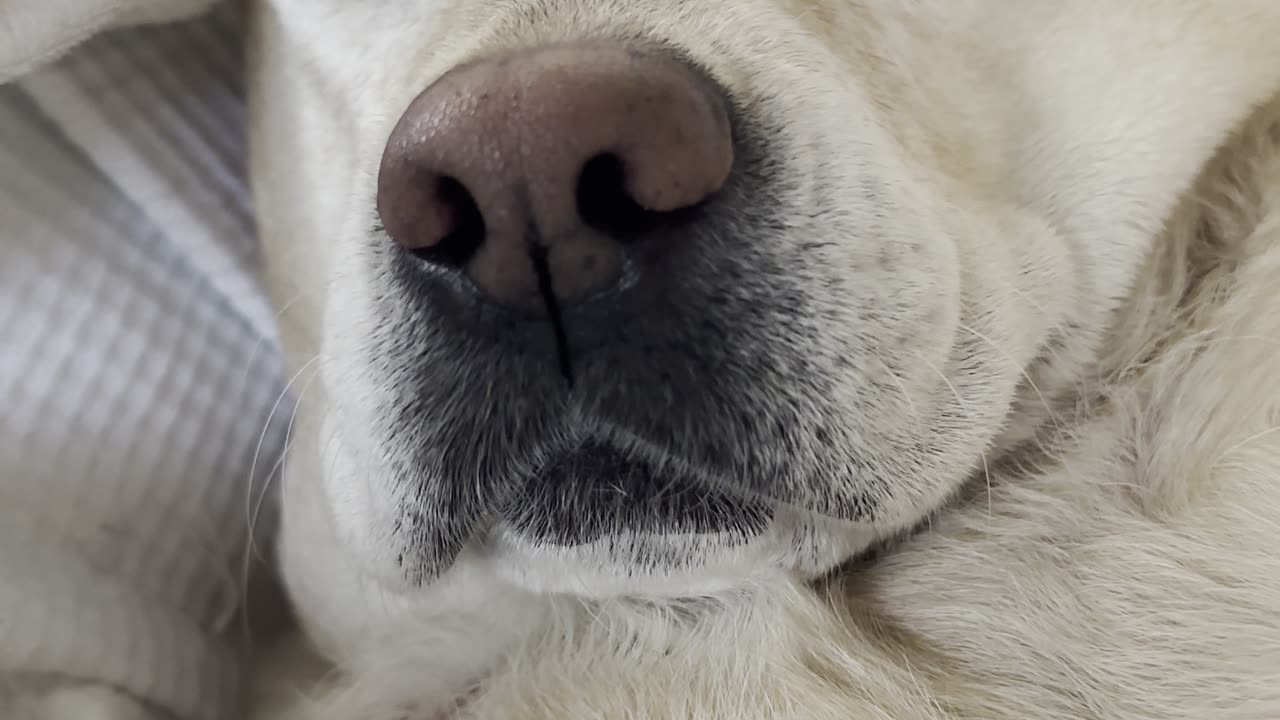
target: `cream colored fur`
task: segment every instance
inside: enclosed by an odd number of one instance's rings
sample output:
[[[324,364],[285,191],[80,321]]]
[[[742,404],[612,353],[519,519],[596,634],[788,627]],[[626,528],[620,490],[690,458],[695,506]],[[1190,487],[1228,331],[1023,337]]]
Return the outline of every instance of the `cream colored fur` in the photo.
[[[1276,278],[1280,278],[1280,105],[1261,111],[1175,211],[1119,324],[1108,371],[1080,383],[1090,403],[1057,415],[1066,431],[1051,454],[1019,470],[992,468],[990,484],[889,557],[812,587],[777,579],[703,602],[723,610],[706,620],[670,607],[621,602],[586,607],[569,602],[490,679],[469,717],[490,719],[623,718],[987,719],[1268,719],[1280,715],[1280,553],[1275,552],[1280,506],[1280,371],[1275,358],[1280,335]],[[424,670],[442,663],[441,629],[403,625],[404,643],[369,658],[352,684],[301,711],[300,718],[396,718],[407,708],[431,707],[420,694]]]
[[[1280,360],[1280,32],[1280,6],[1270,0],[1225,3],[1158,0],[915,2],[876,0],[385,2],[357,11],[337,2],[273,0],[258,7],[255,180],[279,298],[288,303],[286,340],[300,370],[318,354],[356,384],[360,375],[322,337],[359,319],[342,308],[363,291],[345,274],[354,257],[343,239],[363,232],[372,179],[386,129],[410,97],[459,59],[517,44],[572,37],[592,26],[655,31],[726,69],[732,91],[781,110],[797,134],[831,138],[866,116],[892,140],[905,169],[929,186],[932,207],[955,244],[950,254],[976,302],[992,314],[988,372],[1027,381],[994,417],[975,407],[974,424],[991,423],[980,478],[932,521],[929,529],[873,562],[816,582],[768,565],[707,588],[582,600],[520,588],[471,557],[439,587],[407,591],[360,567],[375,505],[349,494],[369,485],[345,479],[324,410],[336,389],[320,378],[305,392],[286,491],[285,569],[311,632],[348,673],[299,715],[306,718],[483,718],[487,720],[602,718],[1162,719],[1280,718]],[[1035,347],[1059,324],[1072,327],[1046,367],[1028,368]],[[920,487],[902,517],[916,519],[952,487]],[[827,63],[844,75],[808,85],[798,69]],[[869,107],[848,107],[835,91],[856,87]],[[462,712],[447,709],[471,687],[475,697]],[[851,195],[844,212],[866,212]]]

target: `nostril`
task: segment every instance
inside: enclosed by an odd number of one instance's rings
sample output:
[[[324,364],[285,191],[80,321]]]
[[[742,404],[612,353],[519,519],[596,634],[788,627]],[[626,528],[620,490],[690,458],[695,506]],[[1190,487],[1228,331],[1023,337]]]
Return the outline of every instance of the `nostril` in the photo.
[[[486,228],[483,216],[473,196],[460,181],[453,177],[445,176],[437,180],[436,199],[450,219],[448,233],[438,242],[429,246],[413,249],[412,253],[424,261],[452,268],[461,268],[466,265],[479,249],[485,240]]]
[[[668,265],[667,257],[701,241],[700,225],[732,198],[735,145],[728,98],[709,76],[659,48],[644,50],[617,43],[565,43],[460,65],[444,73],[411,102],[387,138],[377,180],[376,206],[385,235],[424,270],[440,270],[437,280],[468,279],[469,283],[448,283],[501,305],[540,316],[551,295],[567,310],[585,302],[622,296],[608,291],[631,288],[648,264]]]
[[[584,165],[579,178],[576,194],[579,215],[586,225],[621,241],[632,241],[662,226],[678,225],[689,221],[691,214],[698,209],[697,205],[665,212],[648,210],[635,201],[627,189],[626,167],[622,159],[614,153],[604,153],[595,156]]]

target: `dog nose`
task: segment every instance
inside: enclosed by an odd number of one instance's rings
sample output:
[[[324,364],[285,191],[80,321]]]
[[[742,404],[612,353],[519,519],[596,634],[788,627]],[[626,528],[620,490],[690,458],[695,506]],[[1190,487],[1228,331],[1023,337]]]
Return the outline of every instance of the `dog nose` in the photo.
[[[629,253],[643,243],[670,242],[672,234],[655,230],[687,222],[696,209],[726,184],[735,156],[727,105],[713,83],[692,66],[666,54],[622,46],[583,44],[542,47],[467,64],[451,70],[415,98],[392,132],[384,152],[377,185],[377,207],[388,236],[430,264],[464,271],[485,296],[507,306],[528,309],[543,308],[549,294],[567,304],[614,286],[623,275]]]

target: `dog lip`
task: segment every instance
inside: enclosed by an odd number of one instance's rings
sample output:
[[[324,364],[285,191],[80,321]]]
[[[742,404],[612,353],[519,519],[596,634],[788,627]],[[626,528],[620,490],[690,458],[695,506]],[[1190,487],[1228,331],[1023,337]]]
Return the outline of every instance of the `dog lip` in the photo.
[[[606,443],[591,441],[558,454],[524,484],[500,514],[511,528],[523,535],[561,546],[585,545],[619,531],[661,534],[728,534],[747,539],[764,531],[771,517],[771,508],[765,503],[713,485],[671,464],[657,464],[624,452]]]

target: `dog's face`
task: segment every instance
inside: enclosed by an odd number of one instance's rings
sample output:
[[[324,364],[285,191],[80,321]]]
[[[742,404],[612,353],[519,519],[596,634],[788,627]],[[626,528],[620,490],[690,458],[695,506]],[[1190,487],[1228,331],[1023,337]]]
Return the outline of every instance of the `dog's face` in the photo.
[[[302,365],[319,369],[302,407],[315,415],[312,475],[291,481],[290,493],[309,493],[360,570],[395,588],[427,587],[465,563],[482,564],[526,589],[585,593],[701,593],[773,569],[815,576],[929,517],[994,457],[1028,439],[1064,390],[1079,382],[1168,209],[1239,108],[1199,109],[1185,95],[1247,92],[1199,69],[1217,45],[1177,53],[1157,41],[1171,19],[1150,3],[913,3],[842,0],[276,0],[260,14],[256,179],[273,275],[288,277],[286,339]],[[617,109],[647,92],[672,110]]]

